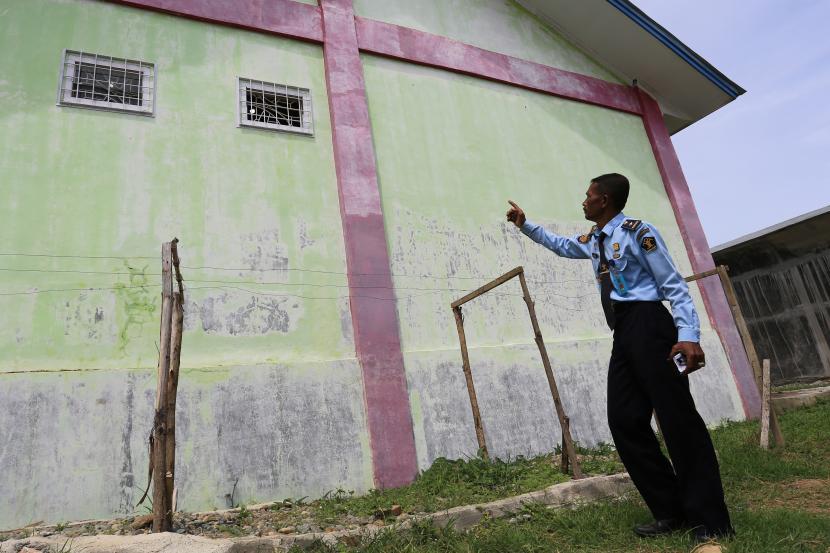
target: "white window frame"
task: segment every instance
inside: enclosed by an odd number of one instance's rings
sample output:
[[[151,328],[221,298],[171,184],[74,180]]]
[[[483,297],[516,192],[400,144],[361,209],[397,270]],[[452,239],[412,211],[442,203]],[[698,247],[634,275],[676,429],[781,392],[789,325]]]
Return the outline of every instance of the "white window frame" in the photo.
[[[237,77],[237,99],[236,114],[238,127],[251,127],[313,136],[314,132],[313,123],[313,110],[310,89],[299,87],[268,82],[249,78]],[[260,121],[250,121],[247,117],[248,106],[246,93],[248,88],[256,91],[280,93],[300,98],[302,105],[302,125],[298,127]]]
[[[149,116],[155,116],[155,104],[156,66],[152,63],[72,50],[64,50],[61,61],[60,74],[57,96],[57,105],[88,108],[133,113]],[[142,80],[141,105],[133,105],[107,101],[73,97],[72,92],[77,62],[84,63],[91,63],[98,67],[109,67],[139,72],[143,74]]]

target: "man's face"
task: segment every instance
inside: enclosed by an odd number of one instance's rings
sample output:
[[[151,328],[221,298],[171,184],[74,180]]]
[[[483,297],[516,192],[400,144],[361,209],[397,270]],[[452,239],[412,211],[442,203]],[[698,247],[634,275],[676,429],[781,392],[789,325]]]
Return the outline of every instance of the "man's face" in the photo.
[[[607,205],[607,196],[599,191],[596,183],[592,182],[586,192],[586,198],[582,204],[584,214],[586,219],[592,221],[596,222],[604,210]]]

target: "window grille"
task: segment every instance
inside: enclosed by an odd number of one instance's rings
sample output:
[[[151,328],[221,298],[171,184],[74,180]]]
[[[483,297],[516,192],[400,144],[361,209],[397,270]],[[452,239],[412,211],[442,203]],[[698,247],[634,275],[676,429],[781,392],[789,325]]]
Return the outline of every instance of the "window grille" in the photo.
[[[311,97],[309,89],[254,80],[239,78],[238,83],[238,109],[239,125],[278,130],[313,135],[313,123]]]
[[[58,105],[65,105],[131,112],[152,115],[154,111],[155,66],[151,63],[77,51],[65,50],[63,58],[58,96]]]

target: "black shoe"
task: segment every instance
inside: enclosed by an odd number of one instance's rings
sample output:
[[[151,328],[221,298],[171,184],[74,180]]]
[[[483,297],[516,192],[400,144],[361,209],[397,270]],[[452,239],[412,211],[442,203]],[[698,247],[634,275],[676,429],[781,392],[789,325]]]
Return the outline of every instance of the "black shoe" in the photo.
[[[660,519],[647,524],[635,526],[633,530],[635,534],[641,537],[654,537],[667,534],[684,528],[685,522],[679,519]]]
[[[734,529],[730,528],[726,531],[714,532],[710,531],[704,526],[698,526],[694,528],[692,539],[697,544],[722,540],[729,539],[735,536]]]

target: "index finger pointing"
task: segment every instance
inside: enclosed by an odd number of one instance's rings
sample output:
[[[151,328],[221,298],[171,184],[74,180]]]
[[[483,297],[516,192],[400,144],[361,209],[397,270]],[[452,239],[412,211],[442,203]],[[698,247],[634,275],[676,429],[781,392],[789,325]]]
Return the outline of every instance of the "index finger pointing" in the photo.
[[[520,209],[518,205],[511,200],[508,200],[508,203],[513,207],[517,209]]]

